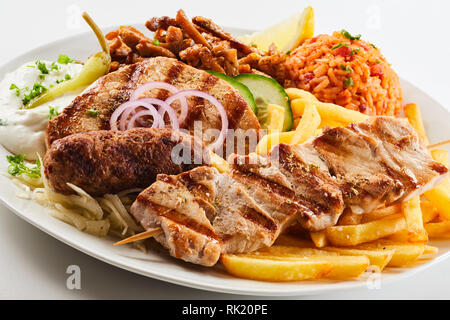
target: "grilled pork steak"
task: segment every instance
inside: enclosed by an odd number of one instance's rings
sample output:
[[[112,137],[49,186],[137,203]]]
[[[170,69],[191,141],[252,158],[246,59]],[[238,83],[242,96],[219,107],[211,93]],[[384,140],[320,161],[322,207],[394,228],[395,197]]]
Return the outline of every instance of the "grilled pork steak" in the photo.
[[[367,212],[378,207],[405,200],[432,187],[441,181],[447,172],[447,168],[432,160],[426,149],[419,144],[417,136],[408,123],[400,119],[379,116],[361,124],[325,130],[323,134],[301,145],[291,145],[281,144],[274,147],[267,158],[252,154],[245,156],[233,155],[229,160],[232,170],[227,174],[222,174],[210,167],[200,167],[176,176],[159,175],[157,181],[139,195],[131,208],[131,212],[138,222],[146,229],[161,227],[164,232],[155,238],[169,250],[171,255],[186,261],[212,267],[218,260],[221,253],[237,253],[250,252],[272,244],[286,227],[297,221],[306,229],[316,231],[335,225],[347,205],[358,213]]]
[[[126,66],[99,79],[96,84],[79,96],[59,115],[50,121],[47,128],[47,147],[55,141],[71,134],[91,131],[106,130],[110,129],[109,121],[112,113],[121,104],[129,100],[131,93],[140,85],[152,81],[160,81],[169,83],[182,90],[187,89],[200,90],[214,96],[224,107],[227,113],[230,129],[260,129],[259,123],[251,109],[235,89],[226,82],[201,70],[196,69],[174,59],[162,57],[156,57],[131,65]],[[203,132],[208,129],[221,129],[221,120],[218,110],[209,102],[200,98],[192,97],[188,99],[189,110],[187,118],[179,127],[187,129],[192,133],[194,129],[194,121],[201,121]],[[154,89],[145,96],[163,99],[168,98],[168,92],[164,90]],[[95,118],[85,112],[89,109],[95,109],[99,112]],[[172,106],[178,113],[180,107],[177,101]],[[212,142],[214,138],[205,137],[205,143]]]
[[[335,176],[342,191],[345,203],[351,208],[354,213],[366,213],[395,202],[405,201],[432,188],[440,182],[448,171],[446,167],[433,160],[424,146],[420,144],[417,134],[406,120],[390,117],[374,117],[363,123],[329,129],[311,143],[324,160],[326,165]]]
[[[75,192],[66,184],[71,183],[81,188],[93,196],[99,196],[109,193],[114,193],[131,188],[140,187],[145,188],[155,181],[159,173],[176,174],[192,169],[200,165],[210,164],[209,154],[202,144],[191,136],[171,129],[154,129],[138,128],[126,131],[94,131],[72,135],[58,140],[52,144],[44,158],[45,175],[52,189],[58,192],[67,194]],[[181,161],[177,158],[172,158],[172,152],[177,155],[188,161]]]

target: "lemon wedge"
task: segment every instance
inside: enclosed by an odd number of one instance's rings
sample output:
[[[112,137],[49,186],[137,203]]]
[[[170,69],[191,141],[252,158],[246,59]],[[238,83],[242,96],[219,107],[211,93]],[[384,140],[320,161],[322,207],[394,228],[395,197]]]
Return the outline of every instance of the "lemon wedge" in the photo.
[[[314,12],[312,7],[307,6],[302,13],[298,13],[276,25],[272,26],[261,32],[257,32],[250,35],[245,35],[239,38],[240,41],[250,45],[255,45],[262,50],[267,51],[273,42],[281,52],[287,52],[296,48],[299,44],[305,40],[313,37],[314,31]]]

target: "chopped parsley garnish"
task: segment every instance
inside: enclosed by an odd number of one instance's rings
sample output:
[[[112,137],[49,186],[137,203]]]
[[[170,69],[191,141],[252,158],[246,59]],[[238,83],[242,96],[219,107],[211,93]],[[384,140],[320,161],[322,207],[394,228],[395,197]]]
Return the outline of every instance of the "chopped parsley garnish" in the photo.
[[[160,44],[159,40],[154,40],[152,41],[153,45],[157,46],[161,45]]]
[[[39,74],[39,79],[44,80],[45,80],[45,76],[46,75],[42,74],[40,76]]]
[[[377,59],[376,64],[380,64],[381,62],[382,61],[378,60]]]
[[[41,177],[41,166],[40,159],[36,160],[36,163],[34,167],[30,167],[26,165],[24,161],[25,157],[23,154],[19,154],[14,156],[10,155],[6,156],[7,160],[10,164],[8,168],[8,173],[14,176],[17,176],[22,174],[26,174],[28,177],[36,179],[40,177]]]
[[[360,40],[361,36],[360,34],[355,36],[353,36],[347,31],[343,29],[342,28],[341,34],[347,38],[351,40]]]
[[[33,86],[32,90],[27,94],[26,94],[22,100],[22,102],[24,106],[28,105],[30,101],[37,97],[48,90],[48,89],[39,83],[35,83]]]
[[[18,96],[19,97],[21,93],[28,90],[28,87],[25,87],[21,89],[15,84],[13,84],[15,83],[11,84],[9,89],[11,90],[15,90],[16,96]]]
[[[52,62],[51,66],[50,71],[54,71],[52,70],[58,71],[59,69],[58,65],[54,62]]]
[[[378,49],[374,44],[370,43],[370,44],[374,49]]]
[[[338,44],[332,47],[332,51],[333,50],[337,49],[341,47],[346,47],[350,46],[348,44],[338,43]]]
[[[69,74],[65,74],[65,75],[64,79],[58,80],[56,80],[57,85],[58,84],[68,80],[71,80],[71,76]]]
[[[49,106],[49,115],[48,117],[50,120],[57,116],[58,116],[59,112],[58,114],[57,107]]]
[[[7,126],[7,120],[1,119],[0,120],[0,126]]]
[[[256,44],[252,43],[251,46],[252,47],[256,48],[258,46]]]
[[[60,54],[58,57],[57,62],[61,64],[66,64],[74,62],[74,60],[69,58],[68,56],[64,54]]]
[[[291,51],[290,50],[286,52],[286,55],[289,56],[291,55]]]
[[[351,51],[351,55],[357,55],[361,50],[361,48],[357,47],[359,48],[354,49]]]
[[[40,70],[42,74],[49,74],[49,69],[48,71],[47,67],[45,63],[40,61],[41,60],[38,60],[34,63],[36,63],[36,67]]]
[[[340,65],[340,66],[342,70],[348,72],[346,73],[350,73],[354,71],[353,70],[350,66],[347,66],[343,64]]]
[[[353,86],[354,84],[353,79],[350,77],[349,77],[345,79],[344,82],[345,86],[348,87]]]
[[[86,109],[86,114],[92,117],[97,117],[98,113],[98,110],[96,109],[88,109],[87,111]]]

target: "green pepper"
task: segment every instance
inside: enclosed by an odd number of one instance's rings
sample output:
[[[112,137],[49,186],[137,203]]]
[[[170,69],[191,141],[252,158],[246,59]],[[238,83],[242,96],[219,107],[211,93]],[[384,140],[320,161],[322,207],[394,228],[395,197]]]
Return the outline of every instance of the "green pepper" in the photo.
[[[109,72],[111,59],[106,39],[100,29],[85,11],[82,16],[95,33],[103,51],[96,53],[89,58],[84,65],[80,73],[75,77],[69,80],[60,83],[42,94],[28,106],[25,108],[30,109],[36,107],[50,101],[67,93],[78,90],[91,84],[101,77]]]

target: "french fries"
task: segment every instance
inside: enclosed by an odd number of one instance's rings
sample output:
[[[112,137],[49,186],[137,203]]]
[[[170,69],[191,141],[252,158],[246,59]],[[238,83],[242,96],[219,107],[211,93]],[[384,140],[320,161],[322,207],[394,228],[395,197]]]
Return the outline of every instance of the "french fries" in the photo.
[[[270,120],[268,127],[268,129],[270,133],[281,132],[283,128],[284,120],[284,110],[285,109],[280,106],[273,104],[269,104],[267,107],[268,112],[268,116]]]
[[[393,243],[382,241],[371,243],[362,244],[356,247],[360,249],[373,250],[393,250],[395,251],[391,259],[386,266],[390,267],[402,267],[407,265],[417,260],[420,256],[424,254],[425,250],[425,245],[421,244],[415,244]]]
[[[450,221],[444,221],[440,222],[430,223],[425,224],[425,228],[431,238],[449,238],[450,236]]]
[[[313,101],[305,99],[295,99],[291,101],[291,107],[294,117],[295,118],[303,115],[307,105],[311,104],[315,105],[322,120],[327,121],[342,123],[344,125],[351,123],[357,123],[362,122],[368,119],[368,116],[361,113],[357,111],[350,110],[340,106],[329,103],[325,103]]]
[[[317,232],[312,232],[311,231],[310,236],[316,247],[320,248],[325,247],[328,243],[325,231],[319,231]]]
[[[427,242],[428,238],[427,232],[425,230],[423,224],[421,207],[420,206],[420,197],[416,196],[408,201],[402,203],[402,211],[405,218],[410,242]]]
[[[273,146],[274,146],[281,143],[290,143],[295,133],[293,130],[289,132],[273,133],[265,135],[259,142],[256,148],[256,153],[260,155],[265,155],[269,153]]]
[[[275,275],[271,273],[270,280],[274,281],[274,277],[278,278],[275,281],[288,281],[299,280],[320,278],[339,279],[347,279],[357,277],[363,273],[370,264],[370,260],[365,256],[341,256],[337,253],[308,248],[284,247],[275,246],[265,251],[248,254],[234,255],[226,255],[222,258],[222,262],[227,270],[231,273],[237,275],[237,273],[246,278],[262,280],[267,280],[271,271],[264,268],[271,264],[277,269],[282,273]],[[319,275],[317,270],[323,267],[323,271]],[[238,261],[241,265],[236,269]],[[280,262],[286,262],[280,266]],[[244,265],[247,263],[252,265]]]
[[[360,256],[366,256],[369,260],[371,265],[377,266],[381,272],[388,264],[391,260],[395,253],[395,249],[388,250],[378,249],[357,249],[353,248],[331,247],[325,247],[321,249],[323,250],[337,253],[341,255]]]
[[[296,99],[303,99],[307,100],[316,101],[317,103],[318,100],[313,94],[307,91],[296,88],[288,88],[285,90],[289,97],[291,101],[295,100]]]
[[[328,241],[335,246],[353,246],[367,242],[373,241],[396,233],[405,229],[406,229],[406,223],[405,218],[400,215],[393,215],[382,219],[358,225],[336,226],[325,229],[325,234]]]
[[[420,111],[420,110],[417,104],[412,103],[404,106],[404,113],[412,127],[414,128],[425,143],[427,145],[429,144],[422,118]]]
[[[211,164],[214,167],[220,172],[223,173],[229,172],[230,171],[230,167],[227,161],[215,153],[214,152],[210,152]]]
[[[299,144],[304,142],[312,136],[314,136],[316,131],[321,123],[321,119],[316,107],[314,104],[308,104],[306,107],[300,122],[297,127],[293,136],[290,143],[293,144]]]
[[[446,220],[450,220],[450,181],[448,177],[446,177],[443,183],[439,185],[433,189],[426,192],[425,193],[426,198],[430,200],[437,209],[441,217]],[[431,152],[433,159],[448,167],[448,151],[441,149],[436,149]]]
[[[308,258],[299,258],[291,260],[276,260],[267,258],[263,259],[256,257],[241,255],[234,255],[226,254],[221,256],[221,261],[228,273],[242,278],[265,281],[296,281],[322,278],[331,272],[333,266],[325,260],[312,260]]]

